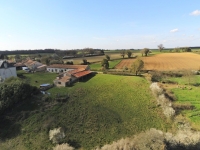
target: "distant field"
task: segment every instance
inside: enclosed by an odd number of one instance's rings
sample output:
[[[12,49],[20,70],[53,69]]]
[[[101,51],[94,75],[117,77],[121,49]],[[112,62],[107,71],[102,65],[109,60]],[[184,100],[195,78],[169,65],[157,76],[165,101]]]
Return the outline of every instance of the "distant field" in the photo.
[[[105,55],[100,56],[87,57],[77,58],[63,59],[64,62],[71,61],[73,61],[74,64],[79,64],[83,62],[82,60],[85,59],[87,59],[88,62],[93,63],[97,62],[101,62],[103,58],[104,59],[106,54],[107,55],[109,55],[111,59],[111,60],[118,59],[122,58],[120,54],[121,53],[105,53]]]
[[[90,69],[92,70],[96,70],[97,71],[101,70],[102,67],[100,62],[96,63],[90,64]],[[117,60],[113,60],[109,61],[109,68],[111,69],[115,68],[115,66],[121,62],[121,59],[115,59]]]
[[[123,69],[124,67],[131,68],[131,66],[135,61],[137,59],[123,59],[120,63],[115,66],[116,69]]]
[[[195,70],[199,70],[200,68],[200,55],[192,53],[164,53],[166,54],[161,54],[155,55],[151,57],[142,57],[142,58],[144,62],[144,70],[157,70],[161,71],[178,70],[182,70],[186,69]]]
[[[200,55],[192,53],[162,53],[160,54],[154,55],[146,57],[142,57],[142,59],[144,62],[144,70],[150,70],[167,71],[171,71],[176,70],[174,71],[181,70],[189,69],[192,70],[199,70],[200,68]],[[121,69],[125,66],[129,68],[134,61],[134,58],[133,60],[125,59],[127,60],[122,60],[116,67]]]

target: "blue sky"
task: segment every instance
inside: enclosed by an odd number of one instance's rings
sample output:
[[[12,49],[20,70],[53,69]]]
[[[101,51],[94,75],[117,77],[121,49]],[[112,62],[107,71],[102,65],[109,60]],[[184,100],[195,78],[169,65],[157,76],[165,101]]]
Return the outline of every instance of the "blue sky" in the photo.
[[[200,1],[198,0],[183,1],[179,0],[106,0],[26,0],[0,0],[0,50],[33,49],[43,49],[47,48],[66,49],[80,49],[88,47],[92,48],[111,49],[127,49],[131,48],[138,49],[146,47],[149,48],[157,48],[157,45],[162,44],[167,48],[187,46],[200,46]]]

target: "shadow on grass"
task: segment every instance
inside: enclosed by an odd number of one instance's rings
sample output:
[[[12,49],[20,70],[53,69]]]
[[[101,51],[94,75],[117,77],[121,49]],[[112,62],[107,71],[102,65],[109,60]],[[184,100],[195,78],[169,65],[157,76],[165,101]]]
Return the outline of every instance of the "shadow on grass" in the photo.
[[[7,117],[9,116],[4,116],[0,117],[0,138],[3,142],[4,141],[8,139],[13,138],[17,136],[21,133],[21,125],[17,123],[10,118]]]
[[[86,82],[93,78],[95,76],[96,76],[97,73],[96,72],[92,72],[92,73],[84,77],[80,78],[78,82]]]
[[[21,134],[21,122],[30,116],[30,113],[35,110],[39,108],[40,107],[37,103],[37,102],[32,101],[32,97],[31,99],[27,99],[27,100],[20,103],[14,104],[16,105],[12,107],[14,108],[9,108],[4,111],[4,113],[0,114],[0,139],[3,141],[13,138]]]

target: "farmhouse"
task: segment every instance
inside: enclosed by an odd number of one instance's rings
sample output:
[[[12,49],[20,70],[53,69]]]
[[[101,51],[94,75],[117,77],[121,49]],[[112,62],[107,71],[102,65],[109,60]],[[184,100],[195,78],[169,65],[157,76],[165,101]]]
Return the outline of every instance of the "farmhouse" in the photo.
[[[22,70],[24,69],[22,68],[27,66],[22,62],[20,62],[13,65],[15,66],[17,70]]]
[[[30,69],[37,71],[45,71],[46,69],[46,65],[43,65],[42,63],[35,61],[28,59],[30,60],[27,60],[24,64]]]
[[[58,73],[63,72],[67,72],[72,70],[79,69],[90,70],[90,67],[87,65],[71,65],[57,64],[52,64],[54,65],[47,66],[47,71],[50,72]]]
[[[91,71],[90,71],[88,66],[86,65],[64,65],[67,66],[74,66],[78,69],[72,69],[75,67],[68,68],[59,68],[62,69],[62,70],[63,71],[59,70],[60,72],[65,71],[65,72],[59,74],[57,78],[54,80],[54,84],[57,86],[63,86],[65,87],[77,81],[78,80],[82,79],[87,76],[91,74]],[[83,66],[83,68],[80,67]],[[66,69],[66,71],[64,70]]]
[[[4,80],[10,77],[17,77],[16,69],[17,68],[11,65],[11,64],[4,60],[0,60],[0,79],[3,80]]]
[[[43,64],[36,61],[30,60],[28,60],[24,63],[28,68],[33,69],[31,68],[36,68],[42,65],[43,65]]]

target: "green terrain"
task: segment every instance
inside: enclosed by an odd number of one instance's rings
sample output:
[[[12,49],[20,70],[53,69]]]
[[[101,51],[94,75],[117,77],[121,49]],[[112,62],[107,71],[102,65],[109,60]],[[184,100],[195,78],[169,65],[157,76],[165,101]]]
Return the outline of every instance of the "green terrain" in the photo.
[[[22,104],[16,106],[10,112],[9,110],[1,117],[0,140],[1,138],[0,145],[1,149],[32,150],[50,149],[54,146],[49,139],[49,130],[59,127],[63,127],[65,130],[66,136],[63,142],[66,142],[78,149],[91,149],[97,146],[101,146],[124,137],[128,137],[151,128],[156,128],[165,131],[170,128],[170,124],[162,114],[161,108],[156,106],[155,98],[153,96],[149,88],[149,82],[147,82],[145,78],[133,76],[120,76],[101,74],[97,74],[86,81],[79,82],[70,87],[60,88],[54,87],[48,90],[50,96],[45,95],[30,96],[30,98]],[[33,85],[38,86],[43,83],[51,83],[57,74],[41,73],[27,74],[23,74],[23,78],[28,80]],[[57,102],[53,97],[69,97],[66,102]],[[38,83],[34,83],[37,79]]]

